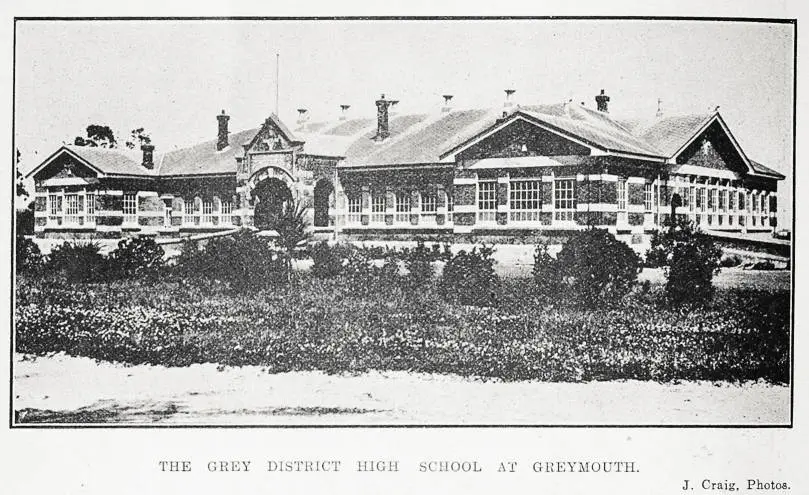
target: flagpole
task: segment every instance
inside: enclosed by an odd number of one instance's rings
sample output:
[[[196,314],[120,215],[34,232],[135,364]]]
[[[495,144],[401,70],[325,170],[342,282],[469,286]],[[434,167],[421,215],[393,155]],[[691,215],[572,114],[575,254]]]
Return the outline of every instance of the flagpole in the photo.
[[[280,54],[276,52],[276,88],[275,109],[275,113],[277,117],[279,114],[279,74]]]

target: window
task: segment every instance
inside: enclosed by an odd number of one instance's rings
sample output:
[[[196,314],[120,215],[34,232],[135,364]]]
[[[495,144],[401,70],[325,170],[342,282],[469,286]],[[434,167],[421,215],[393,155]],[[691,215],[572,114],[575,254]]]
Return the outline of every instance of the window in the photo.
[[[733,213],[736,209],[736,200],[737,196],[735,192],[736,191],[729,191],[728,194],[728,210]]]
[[[698,188],[696,192],[696,207],[697,211],[701,212],[705,212],[705,188]]]
[[[752,211],[756,213],[759,211],[759,198],[758,194],[753,194],[752,197]]]
[[[81,214],[82,210],[80,203],[80,196],[74,193],[65,195],[65,208],[64,225],[80,225],[82,222]]]
[[[626,179],[620,177],[617,183],[617,202],[618,206],[617,207],[619,211],[626,211]]]
[[[555,220],[560,221],[573,221],[575,209],[574,188],[574,179],[560,179],[555,181],[554,194]]]
[[[57,194],[49,194],[50,215],[54,217],[60,216],[62,211],[62,197]]]
[[[651,183],[645,183],[644,186],[644,210],[647,212],[651,212],[653,207],[653,188]],[[692,192],[693,194],[693,188],[691,188]]]
[[[213,225],[213,203],[210,201],[206,201],[202,203],[202,224],[209,225]]]
[[[86,209],[86,216],[85,223],[91,224],[95,224],[96,220],[95,213],[95,193],[86,193],[85,201]]]
[[[447,219],[448,223],[453,221],[454,199],[453,195],[449,192],[445,192],[446,196]]]
[[[226,225],[232,225],[232,206],[233,206],[231,202],[222,202],[221,204],[220,219],[220,223]]]
[[[688,206],[688,211],[690,212],[694,212],[695,210],[695,187],[693,186],[689,186],[688,189],[687,198],[686,202]]]
[[[512,180],[510,183],[509,198],[511,211],[509,217],[510,221],[522,222],[529,221],[536,222],[540,220],[541,200],[541,180]]]
[[[409,223],[410,207],[410,201],[411,197],[409,192],[405,191],[396,192],[396,197],[394,221],[396,223]]]
[[[371,209],[370,222],[374,223],[385,224],[385,194],[382,192],[377,192],[372,196]]]
[[[361,220],[362,203],[361,196],[356,194],[348,196],[348,209],[347,224],[359,224]]]
[[[137,211],[136,194],[123,194],[123,224],[137,224]]]
[[[427,222],[435,222],[435,216],[437,208],[437,200],[435,192],[423,192],[421,195],[421,215],[422,221]]]
[[[738,209],[741,211],[745,211],[745,193],[741,190],[738,194]]]
[[[183,218],[183,222],[181,222],[185,225],[194,225],[194,219],[193,217],[194,213],[194,205],[193,201],[187,201],[184,203],[183,214],[184,212]]]
[[[716,212],[717,208],[717,190],[713,188],[712,187],[709,191],[708,204],[708,210],[711,212]]]
[[[727,191],[723,189],[718,191],[719,197],[718,205],[719,207],[719,211],[723,212],[726,211],[727,204],[726,201],[727,195]]]
[[[496,219],[496,182],[492,180],[478,181],[478,221],[483,222],[494,222]]]

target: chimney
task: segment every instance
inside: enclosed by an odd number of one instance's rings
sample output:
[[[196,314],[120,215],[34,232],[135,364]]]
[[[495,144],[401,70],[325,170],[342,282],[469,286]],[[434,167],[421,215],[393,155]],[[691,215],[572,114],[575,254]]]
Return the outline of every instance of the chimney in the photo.
[[[516,91],[517,90],[512,89],[505,89],[504,91],[506,96],[505,98],[504,107],[508,108],[509,107],[513,106],[513,101],[511,100],[512,96]]]
[[[601,112],[608,113],[608,102],[610,101],[610,97],[605,94],[605,90],[602,88],[600,94],[595,97],[597,105],[597,110]]]
[[[389,112],[388,108],[392,105],[399,102],[397,101],[386,100],[383,93],[378,101],[375,102],[377,107],[377,133],[373,139],[379,141],[383,140],[390,136],[389,127]]]
[[[141,148],[143,155],[142,165],[146,168],[150,170],[154,168],[153,152],[155,148],[154,145],[148,144],[142,144]]]
[[[228,121],[230,117],[225,114],[225,110],[223,109],[220,115],[217,115],[218,125],[218,130],[217,151],[220,151],[228,146]]]
[[[444,105],[441,109],[442,113],[447,113],[451,111],[451,103],[450,103],[453,97],[453,95],[445,94],[446,95],[442,95],[442,96],[444,100]]]
[[[350,107],[350,105],[345,104],[341,104],[340,107],[341,110],[341,114],[339,120],[343,121],[347,119],[346,115],[347,111]]]
[[[297,110],[298,114],[297,127],[298,130],[303,130],[304,126],[308,119],[306,118],[307,109],[303,108],[298,108]]]
[[[662,118],[663,114],[662,109],[662,99],[658,98],[657,101],[657,111],[655,115],[657,119],[658,119]]]

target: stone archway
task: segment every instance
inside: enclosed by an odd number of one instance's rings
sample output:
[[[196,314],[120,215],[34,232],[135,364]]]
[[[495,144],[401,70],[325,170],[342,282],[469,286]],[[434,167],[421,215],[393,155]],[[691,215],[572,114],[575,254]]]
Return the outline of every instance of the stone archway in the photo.
[[[313,223],[315,227],[325,227],[329,226],[329,215],[330,197],[334,191],[333,183],[329,180],[324,178],[317,181],[314,187],[313,207],[314,211],[313,216]]]
[[[254,211],[254,226],[261,230],[270,230],[274,228],[285,208],[291,205],[293,198],[292,193],[284,181],[274,177],[270,177],[256,184],[252,192],[253,199],[257,201]]]

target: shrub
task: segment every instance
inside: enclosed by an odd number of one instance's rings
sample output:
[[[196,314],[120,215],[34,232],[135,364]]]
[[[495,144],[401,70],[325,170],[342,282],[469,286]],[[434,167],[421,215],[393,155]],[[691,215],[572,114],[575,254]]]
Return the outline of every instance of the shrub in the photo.
[[[696,229],[690,221],[681,220],[664,231],[654,233],[651,240],[651,246],[646,258],[662,259],[667,279],[666,294],[671,303],[680,304],[686,303],[704,304],[712,298],[714,290],[712,283],[713,275],[718,272],[722,251],[714,242],[712,238]]]
[[[271,248],[267,239],[256,235],[249,231],[243,230],[232,235],[210,239],[203,248],[195,247],[190,243],[185,244],[181,253],[177,260],[177,270],[180,275],[191,278],[199,278],[224,282],[232,289],[240,292],[259,289],[287,281],[287,273],[286,262],[275,250]]]
[[[110,255],[111,268],[119,278],[154,277],[163,265],[165,251],[150,237],[131,237],[119,241],[117,250]]]
[[[328,278],[340,275],[343,271],[345,262],[348,258],[352,250],[350,246],[341,244],[331,245],[327,241],[322,241],[309,246],[308,253],[313,260],[312,273],[315,277],[322,278]]]
[[[405,266],[408,271],[408,279],[414,286],[419,287],[424,285],[430,281],[434,275],[434,269],[431,262],[441,253],[436,254],[436,250],[427,249],[423,241],[419,239],[415,248],[409,251],[405,259]],[[434,244],[434,248],[439,247]]]
[[[492,256],[494,252],[492,247],[483,246],[473,248],[472,252],[460,251],[449,260],[444,268],[440,284],[440,292],[447,301],[463,305],[486,306],[494,304],[498,299],[499,294],[500,282],[493,268],[494,260]]]
[[[15,228],[16,235],[34,235],[34,226],[35,220],[34,209],[35,205],[32,200],[24,210],[15,210],[15,220],[16,230]]]
[[[42,267],[44,262],[44,258],[37,244],[32,240],[22,235],[17,235],[15,245],[15,264],[17,273],[34,273],[39,271]]]
[[[584,231],[574,234],[563,247],[556,260],[556,270],[561,281],[561,286],[573,300],[586,305],[613,303],[628,293],[636,282],[638,273],[641,267],[641,261],[637,254],[626,244],[616,239],[612,234],[602,229],[591,228]]]
[[[534,256],[534,266],[532,272],[535,286],[539,294],[547,299],[558,293],[560,282],[559,272],[557,268],[556,260],[549,254],[547,245],[543,243],[536,246]]]
[[[103,280],[107,276],[108,264],[107,260],[100,252],[100,245],[94,242],[80,243],[65,242],[53,249],[49,255],[48,268],[62,275],[69,282],[91,282]]]

